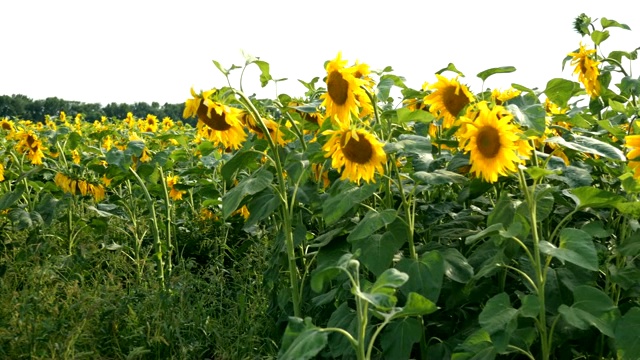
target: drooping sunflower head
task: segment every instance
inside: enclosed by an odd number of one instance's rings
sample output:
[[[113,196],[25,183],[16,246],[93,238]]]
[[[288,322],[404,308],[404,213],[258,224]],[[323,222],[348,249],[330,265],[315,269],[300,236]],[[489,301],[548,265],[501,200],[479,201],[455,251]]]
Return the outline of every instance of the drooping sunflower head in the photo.
[[[581,42],[579,51],[570,53],[567,55],[572,56],[571,65],[576,66],[573,73],[578,75],[580,81],[585,87],[586,92],[593,98],[599,96],[601,89],[601,85],[598,79],[599,74],[600,74],[598,66],[600,62],[594,59],[596,51],[595,49],[587,50]]]
[[[521,145],[518,141],[520,140],[519,131],[516,126],[511,123],[513,119],[512,115],[506,115],[503,107],[495,105],[491,110],[485,102],[479,102],[478,107],[478,113],[476,119],[472,120],[462,117],[462,121],[466,123],[465,132],[459,134],[460,142],[464,147],[464,151],[470,153],[471,172],[488,182],[492,183],[497,181],[499,175],[505,175],[516,170],[517,163],[521,162],[517,152]]]
[[[15,132],[15,126],[14,122],[6,118],[2,118],[1,120],[0,118],[0,130],[2,130],[11,133]]]
[[[327,91],[320,97],[323,101],[321,105],[326,109],[326,117],[330,118],[335,124],[342,128],[349,128],[351,121],[351,115],[358,117],[360,113],[360,101],[366,97],[366,92],[360,87],[365,84],[365,80],[355,77],[358,67],[345,67],[347,61],[341,59],[341,53],[339,53],[335,59],[328,62],[326,67],[327,75],[326,79]]]
[[[220,144],[225,148],[238,149],[245,140],[247,135],[244,130],[241,119],[242,111],[238,109],[216,102],[206,100],[200,103],[197,112],[199,121],[197,126],[199,135],[204,137],[216,145]]]
[[[277,145],[284,146],[286,143],[284,133],[278,123],[271,119],[264,117],[262,120],[268,131],[270,136]],[[257,123],[253,116],[249,115],[248,113],[244,112],[243,118],[246,126],[260,138],[265,138],[264,132],[260,125]]]
[[[468,105],[476,99],[474,97],[469,90],[467,86],[458,82],[457,78],[453,79],[448,79],[438,74],[435,74],[439,81],[434,84],[429,85],[428,88],[434,90],[423,98],[423,102],[429,106],[429,111],[435,116],[439,118],[443,118],[443,128],[450,128],[455,122],[460,112]]]
[[[368,182],[375,182],[374,176],[376,171],[381,174],[384,174],[384,165],[387,159],[383,148],[383,144],[372,134],[362,129],[353,130],[349,129],[341,129],[337,130],[328,130],[322,133],[331,136],[322,148],[325,153],[325,157],[332,157],[331,165],[335,169],[342,172],[341,180],[348,179],[353,182],[359,183],[361,179]]]
[[[187,119],[188,118],[198,115],[198,111],[204,100],[209,99],[209,97],[217,92],[217,89],[213,89],[206,91],[200,93],[200,94],[196,93],[192,86],[190,90],[192,98],[185,100],[185,108],[183,112],[183,118]]]

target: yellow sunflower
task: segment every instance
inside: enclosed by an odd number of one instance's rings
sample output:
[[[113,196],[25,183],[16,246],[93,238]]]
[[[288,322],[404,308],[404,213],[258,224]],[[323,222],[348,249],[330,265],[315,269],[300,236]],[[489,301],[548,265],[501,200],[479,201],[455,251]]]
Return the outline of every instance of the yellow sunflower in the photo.
[[[567,54],[573,57],[571,61],[571,65],[576,66],[573,73],[579,75],[579,80],[585,87],[586,92],[593,98],[598,96],[601,90],[601,86],[598,80],[599,72],[598,66],[599,62],[593,59],[593,54],[597,53],[595,49],[586,50],[582,42],[578,51]]]
[[[191,89],[191,93],[194,98],[186,101],[183,117],[188,118],[197,115],[199,121],[197,125],[199,135],[207,139],[216,145],[221,144],[225,148],[238,149],[245,140],[247,136],[243,128],[241,119],[242,111],[238,109],[216,102],[210,100],[209,96],[215,93],[215,89],[205,92],[200,96]],[[205,129],[202,124],[206,125],[209,128]]]
[[[634,171],[634,178],[640,179],[640,135],[629,135],[625,137],[625,147],[631,149],[627,155],[627,159],[629,160],[628,164],[630,168]]]
[[[4,166],[0,161],[0,182],[4,181],[5,180],[4,173]]]
[[[435,74],[439,81],[434,84],[428,86],[428,88],[434,90],[429,94],[425,96],[423,100],[424,104],[429,105],[429,110],[436,118],[443,118],[443,128],[450,128],[456,120],[461,110],[474,101],[474,97],[466,86],[458,82],[457,78],[450,80],[438,74]]]
[[[491,98],[496,104],[501,105],[505,103],[505,102],[514,98],[521,94],[521,91],[513,88],[509,88],[509,89],[503,91],[499,89],[493,89],[491,93]]]
[[[345,67],[347,61],[341,59],[341,52],[337,56],[334,60],[329,61],[326,67],[327,75],[326,79],[327,91],[320,97],[323,101],[321,105],[326,109],[326,117],[331,119],[335,124],[342,128],[349,128],[352,114],[359,118],[360,112],[361,101],[368,101],[366,93],[361,87],[366,84],[365,80],[355,76],[357,73],[365,68],[361,65],[356,67]]]
[[[169,195],[174,201],[181,200],[182,200],[182,195],[187,193],[185,192],[187,191],[175,189],[175,185],[179,183],[179,176],[175,175],[171,176],[170,174],[166,179],[167,186],[170,190]]]
[[[15,138],[19,139],[19,141],[16,145],[16,150],[21,153],[26,153],[27,158],[30,160],[32,165],[43,165],[42,159],[44,158],[44,154],[42,150],[43,146],[42,142],[39,140],[37,135],[30,130],[26,132],[22,131],[16,134]]]
[[[146,118],[144,119],[140,119],[138,122],[138,126],[140,131],[143,132],[150,132],[154,133],[157,131],[158,127],[158,123],[157,116],[149,114],[148,114]]]
[[[383,144],[367,131],[362,129],[353,130],[349,129],[342,129],[338,130],[326,130],[323,134],[332,136],[322,148],[325,153],[325,157],[332,157],[331,166],[340,172],[343,167],[341,179],[348,179],[359,184],[360,180],[363,179],[368,183],[374,180],[375,170],[382,174],[385,172],[383,166],[386,162],[387,158],[383,148]]]
[[[262,119],[267,128],[270,135],[274,142],[283,147],[286,143],[283,132],[280,128],[279,124],[273,120],[266,118]],[[242,111],[241,119],[243,120],[243,123],[261,139],[265,137],[263,131],[254,118],[247,112]]]
[[[475,120],[471,120],[463,116],[462,121],[466,124],[464,132],[459,133],[460,143],[464,148],[465,153],[470,153],[471,172],[477,176],[481,176],[485,181],[492,183],[497,181],[499,175],[506,175],[517,170],[516,165],[520,160],[517,153],[520,147],[518,129],[511,122],[514,116],[505,114],[502,107],[497,105],[490,110],[486,102],[482,102],[478,105],[478,113]]]

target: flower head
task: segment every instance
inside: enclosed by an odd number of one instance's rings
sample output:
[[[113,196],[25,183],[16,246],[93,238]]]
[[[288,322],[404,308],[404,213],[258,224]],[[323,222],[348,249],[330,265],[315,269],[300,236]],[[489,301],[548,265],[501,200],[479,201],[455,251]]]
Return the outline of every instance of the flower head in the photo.
[[[342,128],[349,128],[352,114],[356,117],[360,117],[360,106],[364,105],[368,102],[366,92],[360,87],[367,84],[366,80],[359,78],[364,76],[361,72],[369,69],[363,64],[352,67],[345,67],[347,61],[341,59],[341,54],[340,52],[334,60],[329,61],[326,67],[327,75],[326,82],[328,91],[321,96],[322,102],[321,106],[324,106],[326,110],[326,117],[330,118],[335,124]]]
[[[322,148],[325,152],[325,157],[332,157],[331,165],[335,169],[342,172],[341,179],[346,179],[358,183],[363,179],[368,183],[374,180],[375,170],[383,175],[384,171],[383,165],[386,163],[387,158],[383,148],[383,144],[379,141],[370,133],[362,129],[353,130],[349,129],[341,129],[336,131],[332,130],[326,130],[323,134],[332,136]]]
[[[625,147],[631,149],[627,155],[628,163],[629,167],[634,171],[634,178],[640,179],[640,135],[629,135],[625,137]]]
[[[443,118],[443,128],[450,128],[456,120],[461,110],[474,101],[474,97],[466,86],[459,83],[457,79],[448,79],[438,74],[435,74],[439,81],[427,87],[434,90],[434,91],[424,97],[423,103],[430,105],[429,110],[434,116]]]
[[[579,80],[585,87],[586,92],[593,98],[598,96],[601,90],[601,86],[598,80],[599,70],[597,65],[601,63],[593,59],[593,55],[597,51],[594,49],[587,51],[582,43],[578,51],[567,54],[573,57],[571,61],[571,65],[576,66],[573,73],[579,75]]]

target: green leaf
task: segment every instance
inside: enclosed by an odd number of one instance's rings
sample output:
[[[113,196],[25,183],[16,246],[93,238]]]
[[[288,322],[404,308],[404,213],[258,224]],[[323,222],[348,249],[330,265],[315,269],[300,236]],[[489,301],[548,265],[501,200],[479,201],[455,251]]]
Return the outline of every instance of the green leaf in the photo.
[[[399,123],[416,122],[424,123],[428,123],[432,122],[435,118],[432,114],[426,111],[418,109],[419,110],[411,110],[405,107],[403,107],[396,110]]]
[[[336,256],[341,254],[340,249],[339,249],[334,253],[328,255],[331,261],[326,264],[322,264],[319,259],[318,263],[319,263],[318,267],[313,272],[311,276],[311,289],[317,293],[321,293],[326,282],[330,281],[339,275],[343,271],[348,271],[347,267],[349,263],[353,258],[353,254],[349,253],[342,254],[337,261],[334,260]]]
[[[607,39],[610,35],[609,31],[605,30],[605,31],[594,30],[591,35],[591,38],[594,42],[596,46],[600,45],[601,43]]]
[[[460,283],[466,283],[471,280],[474,274],[474,270],[465,257],[455,248],[447,248],[439,251],[444,261],[444,274],[449,278]]]
[[[327,327],[335,327],[343,329],[350,333],[355,339],[357,336],[357,326],[358,320],[355,311],[349,307],[347,301],[343,301],[331,315],[327,323]],[[339,359],[353,354],[354,349],[344,334],[330,333],[329,338],[329,346],[331,353],[331,357],[335,359]]]
[[[83,137],[78,133],[74,131],[75,132],[70,133],[68,137],[68,140],[67,145],[70,150],[75,150],[83,141]]]
[[[604,334],[610,337],[614,338],[614,327],[616,322],[620,316],[619,312],[612,299],[599,289],[586,285],[582,285],[574,288],[574,303],[570,308],[563,304],[558,309],[568,323],[580,329],[585,330],[591,325],[596,327]]]
[[[503,67],[491,68],[483,71],[477,74],[477,78],[478,77],[483,81],[484,81],[489,77],[494,74],[503,73],[511,73],[516,71],[516,68],[512,66],[505,66]]]
[[[486,237],[494,235],[504,230],[502,223],[495,223],[497,224],[493,224],[477,233],[473,235],[467,237],[465,241],[465,244],[470,244],[476,241],[477,240],[482,239]]]
[[[426,184],[435,185],[449,185],[454,183],[459,184],[467,182],[468,178],[462,175],[449,171],[441,169],[438,169],[432,172],[420,171],[415,172],[410,176],[415,180]]]
[[[256,160],[258,155],[254,152],[246,151],[241,151],[236,153],[233,157],[222,166],[221,173],[226,182],[231,182],[235,177],[236,171],[240,169],[255,168]]]
[[[435,73],[439,75],[446,71],[451,71],[456,73],[460,76],[464,77],[464,74],[456,68],[454,64],[453,63],[449,63],[447,67],[443,68]]]
[[[560,231],[560,246],[558,247],[546,241],[540,241],[540,251],[545,254],[553,256],[557,258],[563,262],[567,261],[588,270],[594,271],[598,271],[598,259],[595,247],[590,235],[584,231],[577,229],[565,228]]]
[[[6,210],[12,206],[16,202],[21,198],[25,190],[25,186],[23,184],[19,184],[11,191],[4,194],[0,198],[0,211]]]
[[[384,311],[389,311],[395,306],[397,302],[397,298],[393,294],[394,290],[387,288],[385,291],[380,290],[374,293],[367,292],[363,292],[356,290],[355,295],[373,305],[377,310]]]
[[[381,335],[380,344],[383,351],[384,358],[391,359],[409,359],[413,345],[419,341],[423,330],[420,321],[414,318],[406,318],[393,322],[386,327]]]
[[[514,309],[510,304],[509,297],[506,293],[502,292],[488,300],[479,316],[479,322],[483,329],[487,331],[489,334],[493,334],[499,331],[504,331],[511,332],[515,329],[518,310]]]
[[[614,207],[619,203],[625,200],[623,196],[593,187],[588,186],[586,187],[582,187],[571,189],[567,189],[563,190],[563,194],[573,199],[576,204],[577,209],[581,209],[589,207],[595,208],[604,207]]]
[[[392,223],[397,217],[395,209],[386,209],[378,213],[374,210],[370,210],[360,222],[356,226],[346,239],[351,242],[368,237],[380,229]]]
[[[240,183],[225,194],[222,200],[223,217],[226,218],[238,208],[244,197],[258,193],[268,187],[273,182],[273,173],[262,169],[243,179]]]
[[[323,204],[322,210],[324,220],[327,225],[331,225],[337,221],[350,210],[355,206],[359,204],[371,196],[377,189],[378,185],[374,183],[364,185],[360,187],[350,182],[345,181],[340,186],[339,191],[331,195]]]
[[[212,60],[212,61],[218,70],[222,72],[225,76],[227,76],[229,75],[229,71],[223,68],[221,64],[217,61],[216,60]]]
[[[580,89],[580,85],[575,82],[561,78],[555,78],[547,82],[546,90],[543,90],[545,94],[550,101],[557,105],[561,108],[567,107],[568,100]]]
[[[400,289],[404,294],[408,294],[412,292],[416,292],[434,302],[437,302],[441,291],[444,274],[444,261],[440,253],[436,251],[426,252],[419,260],[408,258],[404,258],[397,263],[396,268],[409,276],[408,280]]]
[[[270,67],[269,63],[266,62],[261,60],[256,60],[252,62],[257,65],[260,68],[261,72],[260,79],[262,88],[263,87],[265,87],[272,78],[269,72],[270,71]]]
[[[353,242],[352,250],[354,253],[359,250],[360,252],[359,260],[365,267],[378,276],[390,266],[394,256],[405,242],[405,238],[395,236],[393,232],[389,231],[381,235],[377,234],[369,237],[357,240]]]
[[[507,105],[507,109],[514,115],[514,118],[518,124],[530,130],[526,131],[528,135],[540,135],[544,134],[546,127],[545,119],[546,115],[544,107],[538,103],[528,105],[521,105],[511,104]]]
[[[392,318],[396,319],[396,318],[412,316],[419,316],[431,314],[437,310],[437,306],[432,301],[417,293],[412,292],[409,293],[407,301],[404,307],[400,311],[393,314]]]
[[[376,281],[373,285],[371,291],[375,292],[383,288],[391,288],[396,289],[403,285],[408,279],[408,275],[394,268],[390,268],[385,271],[378,277]]]
[[[525,171],[532,179],[537,180],[541,179],[549,175],[559,174],[560,172],[556,170],[551,170],[545,169],[535,166],[529,166],[531,167],[527,167]]]
[[[389,96],[390,91],[392,86],[397,86],[401,88],[407,88],[402,77],[391,74],[386,74],[381,76],[377,86],[377,96],[379,100],[385,101]]]
[[[617,209],[623,214],[631,216],[633,218],[640,218],[640,202],[621,202],[615,204],[616,209]]]
[[[14,228],[19,231],[32,227],[34,222],[30,213],[21,208],[14,208],[8,213],[8,217],[14,225]]]
[[[311,319],[307,317],[304,321],[304,326],[302,331],[298,332],[290,329],[291,325],[291,319],[285,335],[286,336],[295,338],[286,348],[286,350],[280,354],[278,358],[282,360],[306,360],[314,357],[327,345],[328,339],[328,334],[325,332],[321,332],[320,329],[311,324]],[[297,319],[296,321],[301,321],[301,319]],[[282,349],[285,349],[284,344]]]
[[[269,216],[277,209],[280,204],[280,198],[270,189],[265,189],[264,191],[256,196],[247,204],[247,208],[249,211],[249,218],[245,222],[243,229],[248,229]]]
[[[573,135],[572,141],[568,141],[561,137],[557,136],[546,139],[545,142],[558,144],[566,148],[572,149],[580,152],[592,154],[619,161],[626,161],[626,158],[624,154],[620,149],[596,139],[577,135]]]
[[[624,316],[621,317],[614,330],[616,351],[617,351],[618,360],[636,360],[639,358],[640,350],[640,338],[638,335],[638,330],[640,327],[640,307],[631,307]]]
[[[602,19],[601,17],[601,25],[604,29],[610,27],[616,27],[628,30],[631,30],[629,26],[625,24],[622,24],[614,20],[603,17]]]
[[[540,303],[537,295],[533,295],[529,294],[524,296],[521,300],[522,304],[519,310],[520,313],[523,317],[536,318],[540,315]]]

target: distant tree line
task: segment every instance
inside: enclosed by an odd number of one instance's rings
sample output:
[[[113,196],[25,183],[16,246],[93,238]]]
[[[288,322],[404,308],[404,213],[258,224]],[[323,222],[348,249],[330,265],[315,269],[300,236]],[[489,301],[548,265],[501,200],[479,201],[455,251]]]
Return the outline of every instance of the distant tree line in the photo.
[[[149,104],[145,102],[139,102],[131,104],[113,102],[104,106],[98,103],[85,103],[77,101],[69,101],[54,97],[49,97],[43,100],[33,100],[25,95],[15,94],[10,96],[6,95],[0,96],[0,117],[15,117],[20,119],[31,120],[35,122],[44,122],[45,115],[56,116],[63,110],[67,116],[73,118],[78,113],[83,114],[86,121],[100,120],[103,115],[109,118],[114,117],[120,119],[126,119],[127,113],[131,112],[135,117],[143,118],[150,114],[157,116],[160,120],[165,117],[169,117],[173,120],[183,120],[182,116],[184,109],[184,103],[172,104],[166,103],[162,106],[157,102],[153,102]]]

